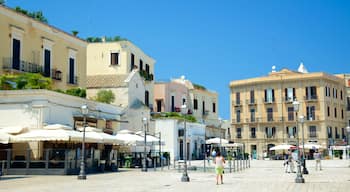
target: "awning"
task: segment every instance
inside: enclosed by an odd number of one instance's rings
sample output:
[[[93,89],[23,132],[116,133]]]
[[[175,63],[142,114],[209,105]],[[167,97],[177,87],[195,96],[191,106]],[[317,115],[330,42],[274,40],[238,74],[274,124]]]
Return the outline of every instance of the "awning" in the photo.
[[[206,140],[206,144],[221,144],[219,143],[224,144],[229,143],[229,141],[225,139],[221,138],[221,139],[217,137],[215,138],[213,138]]]
[[[243,144],[241,143],[226,143],[221,146],[228,147],[243,147]]]
[[[11,142],[21,142],[42,141],[81,141],[82,139],[82,133],[76,131],[70,130],[57,129],[55,130],[39,129],[35,129],[22,134],[16,135],[16,137],[11,138]]]
[[[312,143],[305,143],[304,145],[305,149],[316,149],[325,148],[323,149],[327,148],[318,144]],[[303,146],[301,143],[300,147],[303,148]]]
[[[120,130],[116,136],[117,139],[122,141],[126,144],[136,144],[138,142],[144,141],[144,138],[140,136],[133,133],[132,131],[128,130],[121,130],[121,132]]]
[[[0,143],[3,144],[8,144],[10,140],[13,136],[5,132],[0,131]]]
[[[24,131],[27,127],[25,126],[6,126],[4,127],[0,127],[0,131],[3,132],[10,134],[17,134]]]

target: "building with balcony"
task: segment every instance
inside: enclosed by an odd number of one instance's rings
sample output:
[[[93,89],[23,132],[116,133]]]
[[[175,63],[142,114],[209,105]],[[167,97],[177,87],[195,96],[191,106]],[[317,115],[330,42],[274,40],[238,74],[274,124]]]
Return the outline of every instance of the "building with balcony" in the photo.
[[[121,124],[121,129],[128,129],[136,132],[142,130],[142,118],[146,116],[149,120],[150,113],[153,109],[154,70],[155,60],[146,54],[139,48],[130,42],[128,41],[107,42],[103,41],[98,43],[90,43],[87,47],[87,97],[91,98],[96,96],[99,90],[111,90],[115,96],[115,100],[112,104],[124,108],[124,114],[121,119],[128,123]],[[154,129],[154,125],[149,127]]]
[[[296,144],[296,138],[298,134],[301,140],[303,130],[305,142],[313,142],[328,147],[343,141],[346,133],[345,129],[347,125],[346,114],[346,95],[344,83],[344,79],[340,77],[321,72],[313,73],[309,73],[301,63],[298,72],[285,69],[278,71],[273,70],[268,76],[254,78],[234,81],[230,82],[231,120],[231,138],[236,142],[245,143],[245,151],[255,157],[262,158],[265,152],[272,156],[275,151],[268,151],[270,147],[283,143]],[[301,103],[297,118],[292,104],[295,99]],[[300,123],[300,116],[304,117],[304,123]],[[298,127],[296,125],[298,118]]]
[[[206,138],[217,137],[221,135],[222,139],[227,137],[225,135],[226,131],[220,127],[224,123],[219,121],[218,112],[218,95],[216,92],[208,90],[205,87],[194,84],[183,76],[172,80],[168,82],[155,82],[154,103],[154,112],[181,112],[181,106],[185,103],[188,109],[188,113],[194,116],[198,122],[206,125]]]
[[[65,32],[57,28],[29,17],[10,8],[0,5],[0,56],[0,74],[14,74],[26,72],[36,73],[40,73],[46,77],[52,78],[53,82],[53,89],[60,89],[64,90],[76,87],[85,87],[86,77],[86,52],[87,42]]]

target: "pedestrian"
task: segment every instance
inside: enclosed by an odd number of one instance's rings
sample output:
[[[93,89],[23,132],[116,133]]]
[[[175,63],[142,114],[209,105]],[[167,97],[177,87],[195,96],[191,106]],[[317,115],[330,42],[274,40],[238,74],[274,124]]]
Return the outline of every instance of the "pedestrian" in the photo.
[[[219,182],[219,177],[222,185],[223,183],[223,176],[225,160],[223,156],[222,157],[220,152],[219,150],[216,154],[215,160],[214,160],[216,175],[216,182],[217,186]]]
[[[289,165],[288,164],[288,160],[289,156],[288,153],[284,155],[284,163],[283,163],[285,170],[286,174],[288,171]]]
[[[290,173],[295,173],[294,168],[294,160],[295,156],[294,158],[293,155],[296,156],[294,155],[295,153],[290,152],[288,156],[288,162],[287,160],[288,164],[288,166],[287,170],[288,168],[287,172]]]
[[[319,167],[320,172],[322,170],[321,163],[321,157],[322,159],[321,154],[317,149],[316,152],[314,154],[314,158],[316,161],[316,166],[315,167],[317,172],[318,168]]]

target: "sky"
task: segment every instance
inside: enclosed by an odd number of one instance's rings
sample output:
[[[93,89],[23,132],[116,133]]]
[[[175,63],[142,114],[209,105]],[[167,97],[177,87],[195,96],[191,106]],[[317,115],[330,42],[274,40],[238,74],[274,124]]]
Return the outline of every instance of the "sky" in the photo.
[[[296,70],[302,61],[309,72],[324,72],[332,74],[350,73],[350,1],[344,0],[210,0],[52,0],[6,0],[6,5],[10,7],[19,6],[30,11],[42,11],[50,24],[67,32],[74,30],[79,32],[78,37],[85,38],[91,36],[99,37],[106,36],[120,36],[128,39],[150,56],[156,60],[155,69],[155,80],[162,81],[177,78],[183,75],[194,83],[202,85],[209,89],[217,92],[219,96],[219,117],[226,119],[230,119],[230,97],[229,83],[234,80],[251,78],[268,75],[274,65],[278,71],[284,68]]]

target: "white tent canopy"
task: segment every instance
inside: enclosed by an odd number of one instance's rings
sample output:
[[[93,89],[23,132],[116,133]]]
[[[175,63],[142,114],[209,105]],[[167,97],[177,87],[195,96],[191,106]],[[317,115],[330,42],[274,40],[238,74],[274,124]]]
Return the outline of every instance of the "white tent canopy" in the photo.
[[[40,141],[81,141],[82,139],[82,133],[76,131],[70,130],[65,130],[61,129],[53,130],[40,129],[37,129],[18,135],[10,140],[13,142],[21,142]]]
[[[270,148],[269,150],[271,151],[272,150],[287,150],[295,146],[287,144],[281,144]]]
[[[243,144],[241,143],[226,143],[221,146],[228,147],[243,147]]]
[[[213,138],[206,140],[206,144],[221,144],[219,143],[224,144],[230,143],[229,142],[229,141],[225,139],[221,138],[221,139],[217,137],[215,138]]]
[[[139,141],[143,141],[144,139],[144,138],[138,135],[134,134],[132,134],[134,133],[128,130],[122,130],[121,132],[120,130],[116,136],[116,139],[120,140],[127,144],[134,144]]]
[[[0,143],[3,144],[8,144],[8,142],[11,141],[9,140],[15,136],[13,136],[5,132],[1,131],[0,132]]]
[[[304,145],[305,149],[316,149],[325,148],[325,147],[318,144],[312,143],[305,143]],[[303,148],[303,146],[301,143],[300,147]]]

